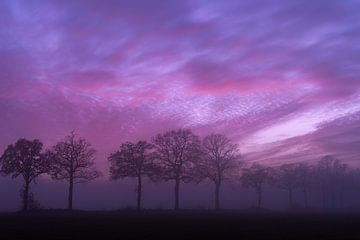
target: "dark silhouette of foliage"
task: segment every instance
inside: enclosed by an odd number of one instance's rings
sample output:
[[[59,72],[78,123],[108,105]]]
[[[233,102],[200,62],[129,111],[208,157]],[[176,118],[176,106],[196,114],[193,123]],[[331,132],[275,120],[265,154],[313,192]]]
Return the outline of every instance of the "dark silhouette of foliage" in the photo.
[[[220,134],[212,134],[205,137],[202,142],[202,156],[198,164],[198,170],[201,177],[209,179],[214,182],[215,186],[215,209],[220,209],[220,189],[222,182],[229,179],[233,179],[235,174],[239,172],[240,160],[239,148],[237,144],[232,143],[230,139]]]
[[[78,139],[73,132],[63,140],[57,143],[53,148],[51,153],[52,155],[51,174],[52,178],[59,180],[65,180],[69,182],[68,205],[68,209],[72,211],[73,205],[73,190],[74,184],[86,182],[90,181],[100,176],[100,173],[95,169],[94,164],[94,160],[95,150],[91,146],[85,139],[79,138]]]
[[[33,140],[29,140],[21,138],[14,144],[9,145],[6,149],[2,155],[0,159],[1,171],[4,175],[11,175],[14,179],[20,175],[23,177],[24,183],[23,189],[21,194],[23,203],[22,210],[28,210],[29,202],[29,196],[30,184],[35,181],[38,176],[49,171],[49,165],[48,158],[44,157],[41,152],[43,144],[37,139]]]
[[[160,167],[161,171],[159,178],[166,181],[171,180],[175,180],[174,194],[175,192],[175,199],[174,208],[179,210],[179,196],[180,182],[198,182],[200,179],[196,172],[196,163],[200,156],[200,139],[188,129],[180,129],[169,131],[163,134],[158,134],[153,140],[156,152],[156,164]]]
[[[178,129],[159,134],[150,143],[143,141],[122,143],[120,148],[108,157],[110,164],[110,179],[137,178],[137,209],[141,210],[143,183],[144,179],[149,179],[153,181],[174,181],[174,208],[179,210],[180,183],[198,183],[206,178],[215,184],[215,209],[220,209],[220,190],[224,183],[233,179],[241,172],[241,182],[244,187],[254,189],[257,196],[257,207],[262,208],[264,185],[272,185],[287,191],[289,208],[295,207],[295,193],[302,193],[303,207],[309,207],[309,198],[312,208],[321,203],[323,207],[331,210],[350,209],[354,201],[353,197],[360,189],[360,169],[349,166],[332,155],[325,155],[314,166],[304,162],[283,164],[275,168],[255,163],[248,167],[242,168],[242,163],[239,152],[239,147],[225,136],[220,134],[211,134],[205,137],[202,141],[188,129]],[[43,209],[30,190],[31,183],[36,182],[37,177],[42,174],[48,174],[54,179],[67,181],[69,185],[68,202],[68,209],[73,209],[73,196],[74,184],[90,181],[100,176],[94,165],[95,151],[86,140],[78,137],[73,132],[50,149],[42,152],[43,144],[38,140],[19,139],[16,143],[9,145],[0,157],[0,173],[15,178],[22,176],[24,183],[20,191],[22,210]]]
[[[140,210],[141,209],[142,189],[142,179],[145,175],[151,177],[158,173],[158,169],[154,161],[153,145],[148,143],[145,141],[138,141],[137,143],[127,142],[121,145],[119,150],[111,154],[108,159],[111,163],[110,170],[110,179],[115,180],[120,179],[128,177],[137,178],[137,209]]]
[[[263,187],[265,183],[269,183],[272,177],[272,168],[264,166],[258,163],[254,163],[248,168],[244,168],[242,172],[241,181],[242,181],[242,185],[247,188],[251,188],[255,190],[258,198],[257,205],[258,208],[261,208],[262,204],[262,197]]]
[[[43,209],[43,206],[36,200],[34,195],[33,192],[29,192],[27,195],[28,200],[27,209],[28,210],[39,210]],[[22,188],[20,191],[20,195],[21,199],[24,199],[26,193],[25,192],[25,188]]]

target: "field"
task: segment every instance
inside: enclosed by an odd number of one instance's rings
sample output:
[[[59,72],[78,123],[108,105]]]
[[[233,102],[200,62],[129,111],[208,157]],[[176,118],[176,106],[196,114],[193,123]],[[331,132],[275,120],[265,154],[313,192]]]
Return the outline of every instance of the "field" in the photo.
[[[0,233],[1,239],[88,239],[92,238],[105,239],[311,239],[360,239],[360,215],[305,213],[280,213],[264,212],[260,213],[231,211],[196,211],[184,210],[176,212],[170,211],[159,211],[151,210],[139,212],[133,211],[95,212],[77,211],[71,212],[50,210],[41,212],[21,213],[0,213]]]

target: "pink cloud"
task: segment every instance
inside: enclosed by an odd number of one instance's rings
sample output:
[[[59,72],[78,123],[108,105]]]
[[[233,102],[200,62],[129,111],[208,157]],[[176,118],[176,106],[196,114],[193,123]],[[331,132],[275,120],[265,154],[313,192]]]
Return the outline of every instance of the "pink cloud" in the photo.
[[[96,71],[92,70],[90,71],[86,71],[68,72],[64,75],[59,77],[59,82],[58,84],[66,86],[75,90],[88,90],[92,91],[100,89],[104,87],[108,87],[121,86],[121,81],[117,78],[115,74],[109,71]]]

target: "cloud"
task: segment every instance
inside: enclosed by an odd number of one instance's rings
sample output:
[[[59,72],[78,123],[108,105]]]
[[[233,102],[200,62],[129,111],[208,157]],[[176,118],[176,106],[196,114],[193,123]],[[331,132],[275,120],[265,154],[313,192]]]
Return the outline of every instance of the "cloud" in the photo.
[[[14,1],[0,2],[0,110],[1,148],[21,137],[40,138],[49,146],[74,129],[90,140],[99,151],[99,163],[106,169],[106,155],[124,140],[150,139],[155,133],[178,127],[190,127],[198,134],[205,135],[211,132],[223,133],[245,146],[243,152],[251,158],[285,161],[298,159],[295,149],[298,145],[305,151],[303,156],[322,154],[336,149],[336,154],[341,154],[351,161],[357,156],[354,150],[357,140],[352,136],[356,129],[356,124],[329,125],[334,120],[352,116],[356,110],[360,85],[358,64],[360,57],[358,43],[360,39],[358,1],[243,1],[239,2],[229,1],[214,2],[202,1],[102,1],[98,0],[58,1]],[[335,104],[340,117],[330,110]],[[287,153],[282,158],[278,155],[283,151]],[[325,133],[334,134],[327,138]]]
[[[320,124],[315,131],[303,135],[265,144],[261,146],[257,149],[251,152],[247,152],[243,158],[249,162],[258,161],[269,164],[278,165],[287,162],[303,162],[316,163],[319,159],[325,155],[333,155],[352,166],[359,167],[359,161],[360,153],[359,149],[360,139],[360,126],[359,122],[360,116],[360,111],[346,116],[336,118],[336,119]]]
[[[311,86],[317,89],[316,94],[319,100],[322,95],[326,101],[330,98],[345,97],[355,92],[359,87],[359,73],[356,67],[360,55],[355,43],[359,40],[360,36],[355,23],[359,16],[353,9],[349,2],[330,1],[318,1],[314,3],[303,1],[290,1],[286,3],[260,5],[256,0],[251,3],[245,1],[222,12],[218,12],[217,17],[210,20],[214,31],[220,39],[207,41],[197,50],[202,55],[191,58],[184,66],[184,71],[188,73],[192,89],[207,91],[211,93],[226,92],[232,89],[238,91],[250,90],[256,92],[262,89],[289,87],[303,88]]]
[[[98,90],[102,88],[107,87],[111,88],[117,85],[121,85],[121,83],[112,72],[108,71],[97,71],[92,70],[88,71],[67,72],[64,76],[60,76],[58,84],[67,86],[72,89],[81,91],[86,90]]]

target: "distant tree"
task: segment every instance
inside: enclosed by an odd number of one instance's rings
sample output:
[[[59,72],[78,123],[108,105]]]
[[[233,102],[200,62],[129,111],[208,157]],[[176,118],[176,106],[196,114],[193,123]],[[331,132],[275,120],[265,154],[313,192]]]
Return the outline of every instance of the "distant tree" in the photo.
[[[119,150],[111,154],[108,159],[111,163],[110,170],[110,178],[113,180],[121,179],[126,177],[137,178],[137,209],[140,210],[141,209],[142,189],[142,178],[145,176],[153,176],[154,174],[158,174],[157,167],[154,163],[153,145],[148,143],[145,141],[138,141],[137,143],[127,142],[121,145]]]
[[[179,210],[179,196],[180,182],[188,183],[189,182],[198,180],[198,177],[196,173],[196,163],[200,156],[200,139],[188,129],[180,129],[169,131],[163,134],[158,134],[153,140],[156,152],[156,164],[160,167],[161,171],[159,178],[166,181],[171,180],[175,180],[174,194],[175,192],[175,201],[174,208]]]
[[[299,164],[297,163],[290,163],[288,164],[284,164],[275,169],[273,177],[273,183],[278,187],[287,191],[288,193],[288,198],[289,208],[293,207],[293,191],[299,188],[300,186],[300,180],[301,176],[300,173]]]
[[[345,180],[345,182],[343,192],[354,193],[356,193],[360,191],[360,169],[358,168],[351,168],[349,167]],[[344,197],[342,194],[341,199],[341,203],[343,206],[344,202]]]
[[[65,180],[69,182],[68,203],[68,209],[72,211],[73,205],[73,190],[74,184],[90,181],[100,176],[100,173],[95,169],[94,164],[94,160],[95,150],[91,146],[85,139],[79,138],[78,139],[73,132],[63,140],[57,143],[53,148],[51,153],[52,155],[51,174],[52,178],[59,180]]]
[[[39,210],[43,209],[43,207],[35,198],[33,192],[29,191],[28,196],[28,200],[27,209],[31,211],[32,210]],[[25,195],[24,189],[21,189],[20,192],[21,199],[24,199],[24,193]]]
[[[28,140],[21,137],[14,145],[12,144],[8,146],[2,155],[0,159],[1,171],[4,175],[11,175],[14,179],[20,175],[23,177],[24,183],[23,189],[21,194],[23,205],[21,209],[25,211],[28,210],[30,197],[29,193],[30,185],[40,175],[49,171],[49,163],[47,158],[45,158],[41,152],[43,144],[37,139],[33,140]]]
[[[339,198],[342,198],[343,189],[345,180],[348,170],[348,165],[343,163],[338,159],[331,155],[327,155],[323,157],[318,163],[316,167],[316,174],[318,182],[318,186],[320,187],[322,194],[322,200],[323,208],[327,207],[326,206],[326,200],[327,196],[330,197],[332,207],[335,207],[336,203],[336,195],[340,195]]]
[[[238,168],[240,164],[239,160],[240,160],[239,148],[237,144],[232,143],[230,139],[220,134],[212,134],[205,137],[202,142],[202,156],[199,161],[198,166],[199,174],[204,178],[209,179],[214,182],[215,186],[215,210],[220,208],[219,194],[220,196],[220,188],[223,181],[233,178],[234,176],[239,170]]]
[[[257,203],[257,207],[261,209],[262,199],[263,185],[269,182],[272,176],[272,169],[269,167],[264,166],[258,163],[254,163],[248,168],[244,168],[242,174],[241,179],[243,186],[247,188],[251,188],[255,190],[257,194],[258,199]]]
[[[313,166],[303,162],[302,163],[298,163],[297,168],[297,173],[299,177],[299,183],[298,181],[300,191],[302,191],[303,195],[304,206],[306,209],[309,205],[309,200],[308,202],[309,197],[309,193],[314,184],[314,179],[315,175],[314,174],[314,170]]]

